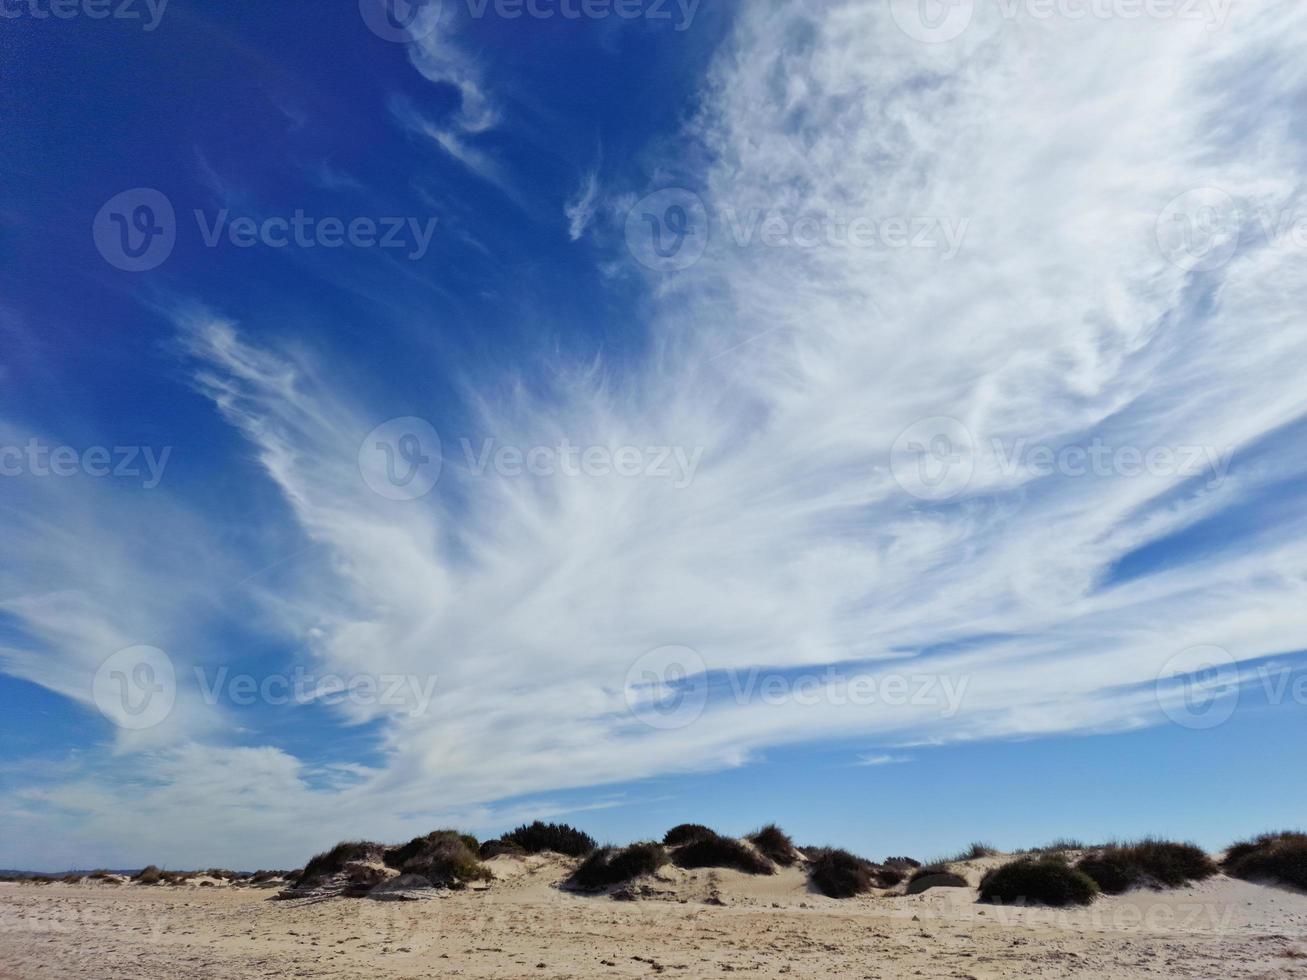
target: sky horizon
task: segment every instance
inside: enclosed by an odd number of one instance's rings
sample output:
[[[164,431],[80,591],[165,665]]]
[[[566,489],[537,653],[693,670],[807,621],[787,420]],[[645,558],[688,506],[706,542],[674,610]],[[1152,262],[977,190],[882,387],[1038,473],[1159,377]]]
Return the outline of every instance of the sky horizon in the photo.
[[[765,0],[740,6],[677,0],[374,0],[214,10],[193,0],[66,5],[10,0],[0,21],[0,256],[0,868],[295,867],[341,839],[400,841],[449,825],[488,838],[534,818],[563,821],[618,844],[688,821],[740,835],[774,820],[801,842],[930,859],[984,839],[1003,849],[1160,834],[1219,849],[1240,838],[1304,824],[1307,790],[1284,774],[1307,719],[1307,334],[1300,322],[1307,286],[1306,9],[1293,3],[1072,1]]]

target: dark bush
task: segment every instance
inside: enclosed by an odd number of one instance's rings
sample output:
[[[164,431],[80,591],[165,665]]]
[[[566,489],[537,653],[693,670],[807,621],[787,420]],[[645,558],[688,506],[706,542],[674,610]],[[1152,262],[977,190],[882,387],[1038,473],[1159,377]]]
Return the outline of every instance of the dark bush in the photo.
[[[904,870],[883,866],[879,866],[875,872],[877,880],[878,887],[885,888],[892,887],[902,882],[906,876]]]
[[[954,872],[936,870],[931,870],[926,873],[919,872],[913,875],[909,883],[906,893],[910,895],[920,894],[933,888],[946,887],[969,887],[969,883],[965,877]]]
[[[162,879],[162,873],[157,866],[151,865],[145,868],[133,876],[132,880],[144,885],[158,885]]]
[[[774,824],[769,824],[747,837],[760,853],[778,865],[785,867],[793,866],[798,860],[798,855],[790,837]]]
[[[931,875],[935,875],[952,873],[949,863],[945,862],[933,862],[927,865],[918,867],[909,877],[909,882]]]
[[[1091,878],[1056,857],[1044,857],[1039,859],[1023,858],[1004,865],[985,874],[980,883],[980,899],[987,902],[1019,903],[1024,902],[1058,906],[1092,903],[1099,894],[1099,888]]]
[[[597,891],[619,884],[623,884],[641,876],[653,874],[669,861],[666,851],[658,843],[638,843],[622,849],[607,847],[596,850],[590,854],[567,882],[577,888],[588,891]]]
[[[840,899],[851,898],[869,891],[877,886],[876,867],[872,863],[845,850],[826,848],[814,848],[809,851],[809,880],[821,893],[829,897]]]
[[[1139,885],[1143,878],[1143,870],[1120,849],[1112,848],[1083,858],[1076,864],[1076,868],[1092,878],[1102,891],[1108,894],[1117,895]]]
[[[1230,848],[1223,863],[1224,870],[1232,876],[1247,880],[1272,882],[1307,890],[1307,835],[1298,831],[1263,835],[1251,841],[1239,843]]]
[[[730,868],[750,874],[773,874],[775,869],[770,861],[737,840],[714,834],[710,837],[702,838],[681,846],[672,858],[676,865],[685,869],[708,868]]]
[[[1217,872],[1218,868],[1206,853],[1194,845],[1148,839],[1132,844],[1109,846],[1086,856],[1077,863],[1077,869],[1092,877],[1104,892],[1117,895],[1134,887],[1173,888],[1208,878]]]
[[[921,867],[921,862],[909,857],[901,856],[891,856],[886,859],[884,863],[886,867],[897,870],[904,871],[910,871]]]
[[[330,850],[314,856],[299,875],[294,884],[298,887],[310,884],[323,877],[338,873],[344,869],[345,865],[354,862],[376,862],[381,860],[386,850],[385,846],[374,842],[359,842],[341,842]]]
[[[384,856],[386,865],[408,875],[418,875],[437,887],[460,887],[470,882],[491,879],[491,873],[479,863],[477,852],[469,848],[466,837],[450,830],[436,832],[415,839],[400,847],[389,850]]]
[[[536,821],[531,824],[522,826],[507,834],[503,835],[502,840],[519,845],[525,852],[533,854],[545,851],[551,851],[573,857],[581,857],[586,855],[596,847],[596,841],[587,834],[566,824],[547,824],[540,821]]]
[[[664,846],[678,846],[709,838],[713,838],[719,836],[712,829],[700,824],[686,823],[672,828],[664,834],[663,842]]]
[[[525,855],[525,851],[519,844],[501,839],[485,841],[480,845],[479,852],[481,860],[487,860],[494,857],[505,854],[518,856]]]
[[[1077,839],[1061,838],[1043,846],[1029,849],[1028,853],[1039,854],[1047,854],[1071,851],[1081,851],[1089,849],[1088,845]]]

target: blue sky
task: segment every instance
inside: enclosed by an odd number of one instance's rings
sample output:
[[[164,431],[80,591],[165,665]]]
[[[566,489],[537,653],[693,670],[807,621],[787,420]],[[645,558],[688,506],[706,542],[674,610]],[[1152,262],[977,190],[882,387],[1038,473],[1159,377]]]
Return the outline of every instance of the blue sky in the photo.
[[[654,835],[687,819],[741,833],[774,819],[803,841],[930,857],[981,837],[1010,848],[1054,838],[1172,833],[1218,848],[1237,835],[1300,823],[1307,792],[1285,775],[1307,720],[1307,552],[1303,189],[1306,14],[1289,2],[1234,9],[1216,0],[1143,19],[1105,2],[1080,18],[1067,6],[955,4],[950,20],[922,21],[916,3],[777,0],[732,4],[573,5],[427,4],[396,34],[375,3],[131,6],[137,20],[9,0],[0,24],[0,473],[0,867],[291,865],[344,837],[404,838],[448,823],[486,835],[539,815],[566,820],[614,842]]]

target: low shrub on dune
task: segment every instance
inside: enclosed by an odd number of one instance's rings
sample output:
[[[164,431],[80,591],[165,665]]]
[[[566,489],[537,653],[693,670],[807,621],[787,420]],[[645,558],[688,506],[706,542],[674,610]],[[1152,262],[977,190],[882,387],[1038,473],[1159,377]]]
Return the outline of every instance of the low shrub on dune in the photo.
[[[808,873],[810,882],[825,896],[840,899],[851,898],[865,893],[878,886],[877,870],[874,864],[845,850],[828,848],[813,848],[808,851],[809,865]]]
[[[136,882],[143,885],[156,885],[160,883],[163,876],[161,871],[157,866],[151,865],[143,869],[132,877],[132,881]]]
[[[353,841],[338,844],[330,850],[314,856],[308,863],[295,881],[295,886],[300,887],[311,884],[321,878],[341,872],[347,864],[359,862],[374,863],[381,861],[387,849],[384,845],[375,842]]]
[[[493,876],[479,861],[478,852],[469,846],[469,838],[451,830],[442,830],[420,837],[385,853],[384,861],[387,866],[407,875],[415,875],[425,879],[434,886],[458,888],[470,882],[489,879]]]
[[[965,877],[955,872],[946,864],[937,863],[916,869],[910,877],[907,891],[908,895],[920,894],[931,889],[941,887],[969,887],[969,883]]]
[[[757,848],[760,853],[779,866],[789,867],[795,864],[799,858],[791,838],[774,824],[769,824],[745,838]]]
[[[1019,858],[985,874],[980,883],[980,900],[988,902],[1013,903],[1029,903],[1059,906],[1075,904],[1088,905],[1096,899],[1100,888],[1088,875],[1070,866],[1066,861],[1057,857]]]
[[[884,861],[885,866],[889,868],[901,871],[911,871],[919,868],[922,866],[920,862],[910,857],[902,856],[890,856]]]
[[[1246,880],[1270,882],[1307,890],[1307,834],[1299,832],[1283,832],[1275,834],[1266,834],[1249,841],[1238,843],[1229,849],[1223,862],[1223,868],[1230,876]]]
[[[663,839],[664,846],[679,846],[701,840],[718,836],[711,828],[699,824],[687,823],[678,825],[666,832]]]
[[[502,855],[524,856],[526,852],[519,844],[501,839],[484,841],[479,847],[479,855],[482,860],[487,860]]]
[[[522,826],[504,835],[501,840],[519,845],[527,853],[537,853],[551,851],[571,857],[583,857],[596,848],[596,841],[587,834],[568,825],[537,822]]]
[[[604,847],[592,852],[568,880],[569,885],[585,891],[598,891],[616,885],[626,883],[636,878],[654,873],[669,862],[668,855],[662,846],[656,843],[637,843],[624,848]]]
[[[1174,888],[1205,879],[1217,873],[1218,868],[1208,855],[1195,845],[1148,839],[1132,844],[1108,846],[1085,856],[1075,866],[1095,881],[1102,891],[1111,894],[1120,894],[1135,887]]]
[[[675,865],[685,869],[710,868],[728,868],[751,874],[773,874],[775,870],[771,861],[737,840],[714,834],[710,837],[699,838],[678,848],[673,858]]]

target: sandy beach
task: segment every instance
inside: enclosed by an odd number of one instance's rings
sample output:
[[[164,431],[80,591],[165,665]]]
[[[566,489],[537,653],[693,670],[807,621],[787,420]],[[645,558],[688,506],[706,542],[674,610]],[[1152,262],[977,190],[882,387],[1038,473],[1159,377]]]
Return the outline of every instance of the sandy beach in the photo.
[[[670,867],[640,884],[636,900],[578,896],[557,888],[572,867],[565,858],[542,856],[494,858],[495,882],[459,892],[433,891],[425,901],[391,902],[341,898],[277,901],[270,890],[221,885],[164,887],[97,884],[0,884],[0,976],[7,978],[222,978],[521,977],[558,978],[745,975],[761,978],[796,976],[878,978],[1137,977],[1307,977],[1307,895],[1220,876],[1184,889],[1104,897],[1088,908],[1004,907],[977,903],[973,888],[937,888],[919,895],[883,894],[838,901],[813,893],[797,868],[758,878],[727,870],[686,871]],[[1002,859],[990,858],[964,866],[971,881]]]

